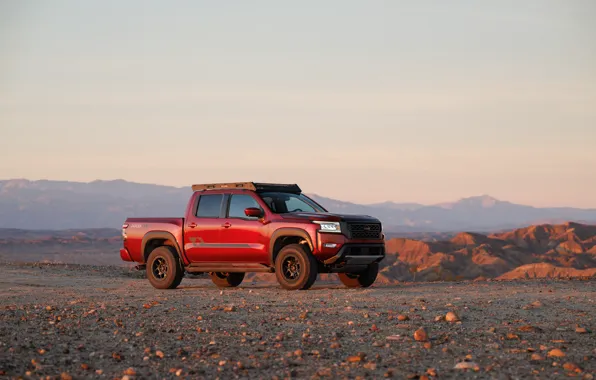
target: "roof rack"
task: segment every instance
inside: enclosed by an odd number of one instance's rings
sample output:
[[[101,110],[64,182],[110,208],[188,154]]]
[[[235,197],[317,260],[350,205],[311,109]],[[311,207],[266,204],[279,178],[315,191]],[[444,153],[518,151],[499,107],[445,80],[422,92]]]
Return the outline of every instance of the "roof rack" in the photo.
[[[236,183],[224,183],[202,184],[198,184],[192,185],[192,190],[195,191],[216,190],[233,189],[242,189],[260,192],[285,192],[299,194],[302,192],[300,188],[297,184],[281,184],[265,183],[243,182],[238,182]]]

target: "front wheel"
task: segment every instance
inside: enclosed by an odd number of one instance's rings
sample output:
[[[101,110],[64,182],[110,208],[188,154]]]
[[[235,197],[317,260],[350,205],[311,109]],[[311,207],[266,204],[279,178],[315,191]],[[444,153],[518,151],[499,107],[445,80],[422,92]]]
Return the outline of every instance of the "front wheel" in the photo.
[[[352,288],[363,288],[370,287],[376,280],[378,274],[379,268],[378,263],[373,263],[368,266],[364,271],[355,273],[338,273],[339,278],[342,283],[347,287]]]
[[[245,273],[236,273],[218,272],[214,272],[210,274],[212,282],[219,287],[236,287],[240,285],[244,279]]]
[[[291,244],[282,248],[275,260],[275,271],[278,282],[284,289],[291,290],[305,290],[310,288],[316,280],[317,276],[317,263],[315,258],[300,244]]]
[[[175,289],[181,282],[184,274],[176,252],[173,248],[166,246],[161,246],[154,249],[149,256],[146,265],[146,273],[149,281],[156,289]]]

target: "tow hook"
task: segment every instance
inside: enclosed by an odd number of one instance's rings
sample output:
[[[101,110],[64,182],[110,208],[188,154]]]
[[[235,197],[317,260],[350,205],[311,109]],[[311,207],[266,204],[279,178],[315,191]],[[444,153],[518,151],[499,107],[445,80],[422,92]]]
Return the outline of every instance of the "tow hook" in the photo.
[[[146,264],[139,264],[141,265],[136,265],[135,268],[137,270],[145,270],[146,268]]]

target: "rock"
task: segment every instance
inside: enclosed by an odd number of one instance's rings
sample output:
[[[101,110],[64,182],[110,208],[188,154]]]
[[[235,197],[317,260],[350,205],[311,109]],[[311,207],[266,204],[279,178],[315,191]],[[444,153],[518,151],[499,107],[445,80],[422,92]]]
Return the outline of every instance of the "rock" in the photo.
[[[384,377],[387,378],[392,378],[394,373],[393,370],[390,369],[388,370],[384,373]]]
[[[162,351],[158,350],[155,353],[155,355],[161,359],[163,359],[165,355],[164,354]]]
[[[582,371],[582,370],[579,366],[574,363],[570,362],[567,362],[563,364],[563,368],[568,371],[571,372],[581,373]]]
[[[372,371],[376,370],[377,366],[378,365],[374,362],[368,362],[363,365],[363,366],[365,369],[372,370]]]
[[[583,334],[589,333],[590,331],[585,328],[581,327],[577,327],[575,331],[576,333]]]
[[[404,315],[398,315],[397,319],[400,321],[408,321],[410,318],[408,316]]]
[[[441,315],[442,316],[436,316],[434,320],[436,322],[440,322],[445,320],[445,316]]]
[[[461,362],[455,365],[454,369],[465,370],[470,369],[476,371],[477,371],[480,369],[478,365],[474,362]]]
[[[460,321],[460,319],[458,315],[454,312],[448,312],[445,316],[445,320],[448,322],[456,322]]]
[[[230,306],[224,307],[223,311],[226,312],[232,312],[236,311],[236,307],[232,305],[233,306]]]
[[[537,353],[535,353],[531,355],[531,360],[534,361],[543,361],[544,359],[545,358],[541,355]]]
[[[389,340],[397,341],[401,340],[401,336],[399,335],[390,335],[392,336],[387,336],[386,339]]]
[[[64,372],[60,374],[62,375],[60,376],[61,380],[71,380],[73,379],[71,375],[67,373]]]
[[[432,347],[432,346],[431,342],[425,342],[424,344],[424,348],[427,349],[431,349]]]
[[[525,332],[539,332],[542,330],[538,328],[530,325],[525,325],[518,328],[518,331]]]
[[[130,367],[124,371],[124,375],[132,376],[136,376],[136,370],[134,368]]]
[[[488,329],[489,334],[490,333],[494,333],[496,332],[496,328],[494,327],[492,327]]]
[[[428,341],[428,335],[424,328],[420,328],[414,332],[414,338],[415,340],[420,342],[424,342]]]
[[[429,368],[426,373],[430,376],[432,377],[436,377],[438,376],[437,372],[435,368]]]
[[[520,340],[520,337],[516,334],[512,333],[508,333],[506,336],[506,339],[509,340]]]
[[[324,377],[331,377],[332,375],[332,369],[327,367],[325,367],[319,369],[316,374],[319,376]]]
[[[548,357],[565,357],[566,355],[562,350],[558,349],[554,349],[548,352]]]

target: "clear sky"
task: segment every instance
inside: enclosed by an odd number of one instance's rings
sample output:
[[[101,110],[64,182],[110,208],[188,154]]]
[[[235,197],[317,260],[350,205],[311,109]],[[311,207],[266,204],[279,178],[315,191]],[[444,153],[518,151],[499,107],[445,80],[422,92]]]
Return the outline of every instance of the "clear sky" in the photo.
[[[553,205],[596,207],[596,2],[592,0],[456,1],[257,1],[168,1],[136,0],[68,1],[0,0],[0,179],[16,178],[73,180],[116,179],[181,186],[204,182],[249,180],[299,183],[305,191],[354,202],[386,201],[434,203],[487,193],[503,200],[540,206]]]

